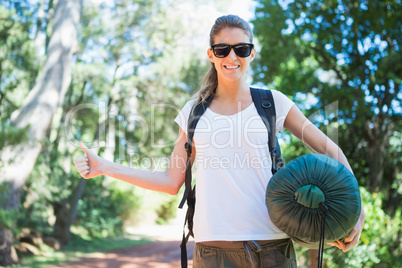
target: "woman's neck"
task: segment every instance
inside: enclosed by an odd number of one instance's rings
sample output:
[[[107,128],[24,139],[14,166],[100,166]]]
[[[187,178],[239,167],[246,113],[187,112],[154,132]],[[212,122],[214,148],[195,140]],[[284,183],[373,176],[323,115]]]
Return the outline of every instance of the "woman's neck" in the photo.
[[[226,82],[219,81],[214,98],[222,99],[226,101],[232,102],[236,102],[240,100],[246,96],[244,95],[246,95],[250,94],[249,87],[245,81],[245,79],[240,79],[242,80],[234,81],[224,81]]]

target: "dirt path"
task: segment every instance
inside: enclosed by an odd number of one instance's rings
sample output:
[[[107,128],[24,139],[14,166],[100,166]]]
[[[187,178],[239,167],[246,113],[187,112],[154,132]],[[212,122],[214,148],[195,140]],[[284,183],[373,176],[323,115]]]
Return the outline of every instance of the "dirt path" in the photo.
[[[146,244],[120,249],[107,253],[97,253],[89,254],[84,257],[72,262],[64,263],[62,265],[48,266],[48,268],[52,267],[55,268],[67,267],[78,268],[129,268],[144,267],[167,268],[180,267],[180,241],[157,241]],[[189,262],[189,267],[192,267],[192,253],[194,245],[194,242],[190,241],[187,246]]]
[[[177,220],[168,225],[145,225],[133,228],[127,230],[129,233],[148,238],[154,242],[115,250],[105,253],[94,253],[88,254],[83,257],[76,260],[58,265],[47,266],[46,268],[133,268],[142,267],[149,268],[153,267],[158,268],[172,268],[180,267],[180,245],[181,241],[184,215],[179,215]],[[192,267],[192,262],[194,243],[193,241],[188,241],[187,248],[189,263],[189,267]]]

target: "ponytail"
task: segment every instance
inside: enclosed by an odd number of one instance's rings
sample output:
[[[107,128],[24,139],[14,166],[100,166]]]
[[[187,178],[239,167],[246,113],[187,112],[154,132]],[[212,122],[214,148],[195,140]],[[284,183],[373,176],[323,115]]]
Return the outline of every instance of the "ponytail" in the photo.
[[[218,85],[218,78],[216,69],[214,63],[211,63],[210,67],[202,82],[199,92],[196,94],[198,95],[198,99],[197,103],[200,102],[205,102],[208,97],[212,95],[213,96],[214,96],[216,89]]]

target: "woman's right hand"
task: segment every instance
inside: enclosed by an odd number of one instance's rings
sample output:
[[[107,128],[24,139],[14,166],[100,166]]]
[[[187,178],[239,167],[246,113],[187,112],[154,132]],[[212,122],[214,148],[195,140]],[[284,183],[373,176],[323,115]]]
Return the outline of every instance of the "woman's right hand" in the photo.
[[[95,177],[102,175],[101,166],[102,168],[102,164],[103,159],[100,157],[94,152],[86,147],[81,140],[80,145],[80,147],[82,151],[86,154],[86,157],[74,159],[74,163],[77,170],[84,179],[87,179]]]

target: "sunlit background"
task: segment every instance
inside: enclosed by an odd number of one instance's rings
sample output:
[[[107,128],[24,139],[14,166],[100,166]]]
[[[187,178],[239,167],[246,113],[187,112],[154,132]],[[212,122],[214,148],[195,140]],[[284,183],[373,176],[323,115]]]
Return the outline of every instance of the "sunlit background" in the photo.
[[[216,18],[225,14],[236,14],[250,22],[254,32],[257,56],[248,75],[248,82],[253,85],[279,90],[291,98],[312,122],[339,144],[347,157],[359,182],[366,218],[365,230],[357,247],[345,254],[333,248],[325,250],[325,267],[402,267],[401,249],[402,139],[401,129],[402,71],[402,4],[400,0],[378,1],[347,1],[193,0],[98,0],[0,0],[0,266],[19,261],[14,267],[39,267],[43,264],[62,262],[89,245],[98,245],[89,252],[103,251],[106,245],[122,247],[145,242],[144,237],[172,240],[180,240],[185,211],[177,210],[182,192],[174,196],[144,190],[105,176],[89,180],[83,180],[74,168],[73,159],[84,155],[77,144],[82,141],[103,158],[132,167],[157,171],[165,170],[179,129],[173,120],[186,102],[197,92],[202,78],[210,66],[206,53],[209,46],[209,31]],[[286,162],[312,151],[286,131],[281,136],[281,146]],[[296,247],[300,267],[309,267],[311,262],[308,249]]]

